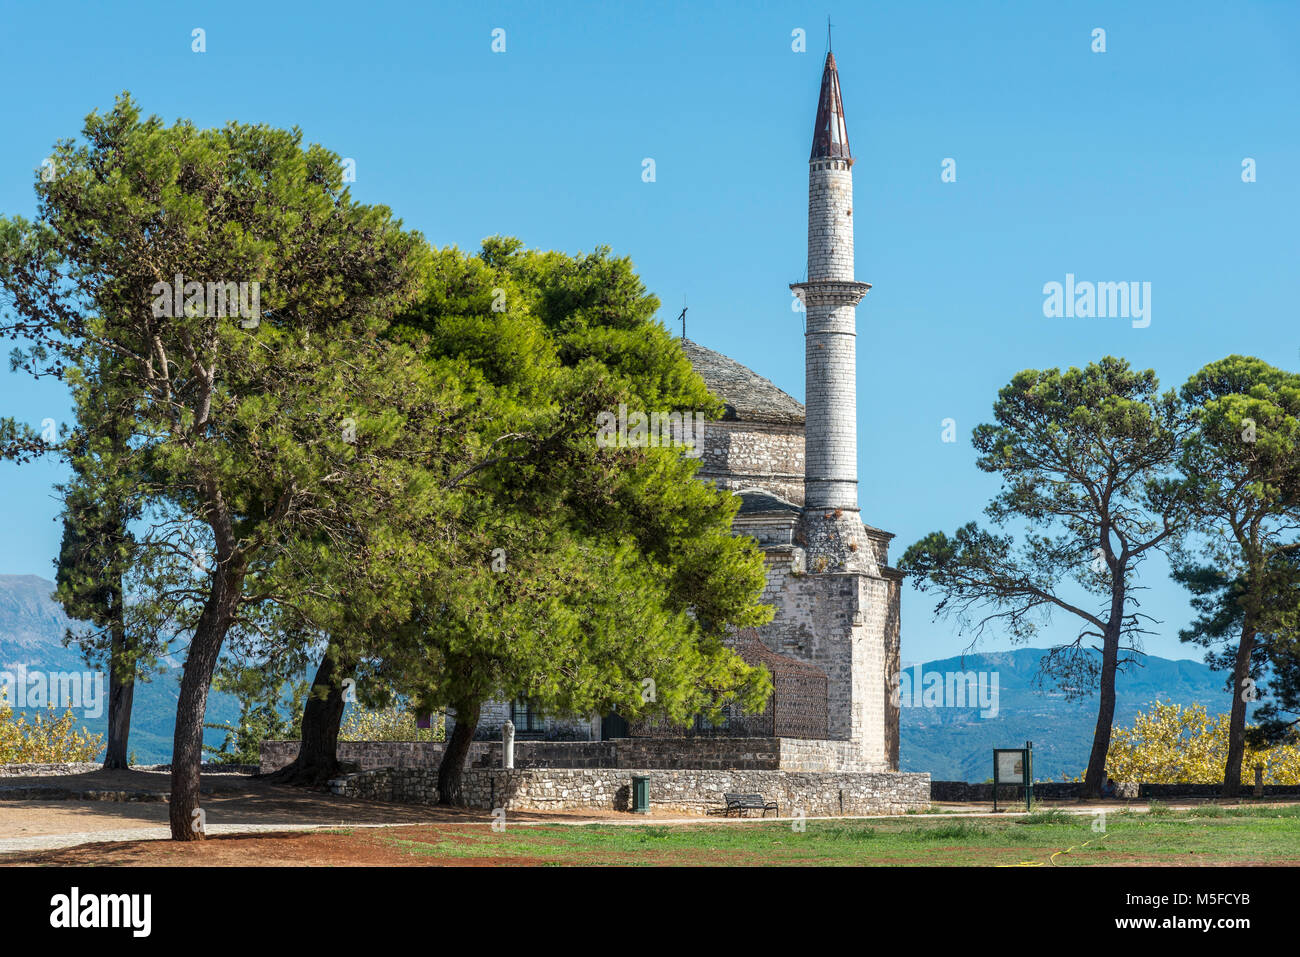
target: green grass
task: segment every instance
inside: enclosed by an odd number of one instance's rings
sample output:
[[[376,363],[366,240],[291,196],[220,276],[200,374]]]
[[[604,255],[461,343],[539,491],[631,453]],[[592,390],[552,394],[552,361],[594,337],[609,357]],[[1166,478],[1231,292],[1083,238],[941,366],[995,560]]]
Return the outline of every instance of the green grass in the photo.
[[[1154,814],[1106,811],[1104,832],[1092,829],[1099,818],[1052,809],[1017,818],[938,819],[915,816],[869,821],[807,821],[800,832],[787,823],[761,822],[740,825],[612,826],[511,826],[498,833],[483,825],[456,830],[412,828],[415,839],[377,833],[375,839],[429,861],[479,859],[526,864],[669,865],[1040,865],[1049,866],[1300,862],[1300,805],[1274,808],[1205,806],[1179,812],[1159,804]]]

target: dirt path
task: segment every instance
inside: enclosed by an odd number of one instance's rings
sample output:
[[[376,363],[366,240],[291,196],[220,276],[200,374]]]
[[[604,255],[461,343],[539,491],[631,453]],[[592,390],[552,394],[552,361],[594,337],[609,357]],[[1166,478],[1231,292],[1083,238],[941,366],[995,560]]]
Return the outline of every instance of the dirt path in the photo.
[[[153,867],[238,866],[426,866],[433,862],[428,857],[406,851],[378,838],[377,831],[399,835],[414,833],[427,838],[429,830],[397,825],[354,829],[347,833],[335,833],[327,830],[300,834],[281,832],[263,836],[254,834],[218,835],[201,842],[175,842],[164,840],[131,840],[110,845],[100,843],[4,855],[0,863],[12,866],[149,866]],[[443,866],[490,866],[504,864],[521,866],[546,863],[543,859],[520,857],[492,857],[489,852],[482,857],[438,859],[436,863]],[[445,824],[438,828],[440,835],[454,840],[458,825]]]
[[[0,863],[7,863],[14,853],[62,848],[93,843],[165,840],[169,837],[167,794],[170,778],[167,772],[128,770],[41,777],[0,777],[0,787],[53,787],[79,791],[132,792],[155,800],[0,800]],[[323,791],[272,785],[245,774],[204,774],[201,779],[202,801],[209,835],[222,835],[307,831],[330,827],[363,827],[458,823],[486,826],[492,821],[489,811],[389,804],[348,798]],[[609,811],[511,812],[512,824],[614,822],[644,824],[648,818]],[[656,822],[681,816],[660,814],[649,817]]]

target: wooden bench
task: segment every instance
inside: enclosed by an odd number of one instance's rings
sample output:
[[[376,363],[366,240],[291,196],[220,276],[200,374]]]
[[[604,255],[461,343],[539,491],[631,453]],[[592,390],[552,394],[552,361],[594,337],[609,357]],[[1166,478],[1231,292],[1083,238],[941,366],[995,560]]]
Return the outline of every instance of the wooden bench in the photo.
[[[762,811],[764,818],[769,810],[779,813],[779,805],[775,802],[766,802],[761,795],[754,793],[749,794],[731,793],[724,793],[724,799],[726,804],[725,815],[730,817],[733,811],[743,816],[745,811],[753,809]]]

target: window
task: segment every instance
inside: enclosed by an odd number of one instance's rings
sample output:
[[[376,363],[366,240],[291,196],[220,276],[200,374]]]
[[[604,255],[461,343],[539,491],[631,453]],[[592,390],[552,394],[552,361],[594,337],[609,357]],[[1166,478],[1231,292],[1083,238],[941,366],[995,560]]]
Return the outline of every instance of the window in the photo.
[[[522,732],[539,732],[543,730],[543,715],[529,699],[516,699],[512,704],[511,719],[517,731]]]

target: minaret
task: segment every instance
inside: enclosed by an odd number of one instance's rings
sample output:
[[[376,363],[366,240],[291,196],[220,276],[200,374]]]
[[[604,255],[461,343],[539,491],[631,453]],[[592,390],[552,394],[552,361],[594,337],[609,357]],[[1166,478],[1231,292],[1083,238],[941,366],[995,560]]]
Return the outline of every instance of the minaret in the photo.
[[[861,526],[857,485],[856,353],[855,308],[871,286],[854,280],[852,157],[850,151],[836,62],[829,51],[824,66],[809,166],[808,249],[807,281],[790,285],[806,307],[806,397],[805,512],[810,519],[835,519],[831,522],[809,521],[809,555],[824,554],[821,571],[854,564],[850,542],[857,542]]]

